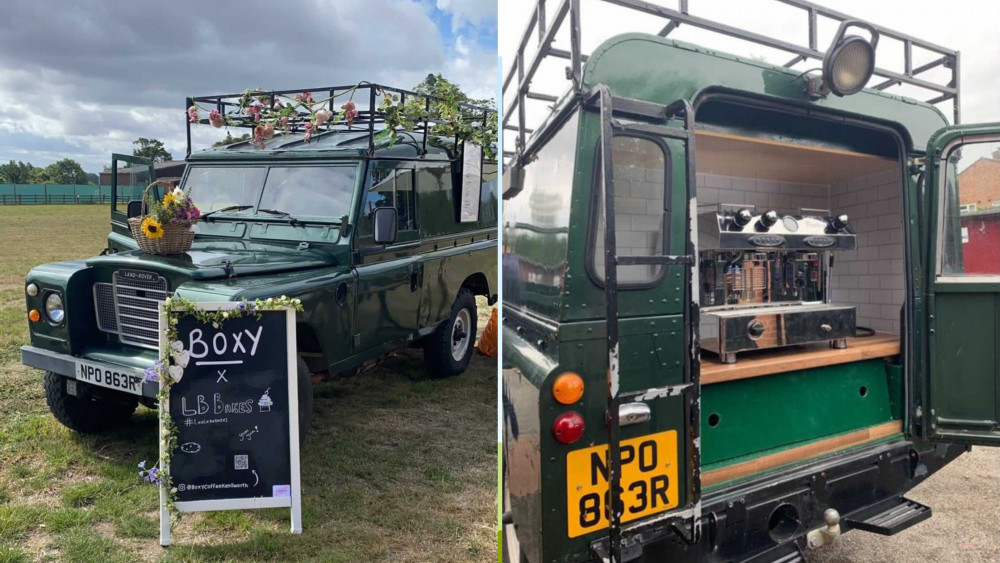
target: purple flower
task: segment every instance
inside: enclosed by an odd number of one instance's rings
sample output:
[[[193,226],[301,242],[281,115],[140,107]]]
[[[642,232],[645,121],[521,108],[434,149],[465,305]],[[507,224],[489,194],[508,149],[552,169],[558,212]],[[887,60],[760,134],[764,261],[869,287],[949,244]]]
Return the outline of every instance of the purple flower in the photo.
[[[145,370],[145,380],[151,382],[159,382],[159,371],[161,364],[158,360],[154,365],[150,367]]]
[[[146,466],[146,460],[143,460],[136,466],[140,469],[146,470],[144,469],[146,469],[145,464]]]

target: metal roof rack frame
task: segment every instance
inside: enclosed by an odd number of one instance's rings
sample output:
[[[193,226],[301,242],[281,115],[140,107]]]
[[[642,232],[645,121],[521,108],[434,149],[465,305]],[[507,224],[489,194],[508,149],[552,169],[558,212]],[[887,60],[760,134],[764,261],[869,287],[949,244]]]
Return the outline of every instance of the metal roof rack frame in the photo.
[[[277,97],[293,95],[307,92],[324,93],[330,98],[327,107],[336,117],[339,111],[339,105],[348,100],[344,95],[353,90],[353,96],[367,101],[367,109],[358,109],[358,114],[350,126],[345,120],[330,119],[323,127],[322,131],[367,132],[369,144],[369,157],[374,156],[376,135],[385,129],[385,119],[383,113],[377,109],[376,103],[380,95],[399,95],[399,100],[393,104],[398,105],[401,113],[408,97],[423,98],[425,112],[429,111],[431,101],[447,102],[442,98],[412,91],[374,83],[363,82],[357,85],[308,88],[249,92],[252,97],[269,99],[272,108]],[[251,117],[238,115],[232,111],[240,107],[239,99],[246,94],[241,93],[191,97],[185,99],[185,110],[196,103],[210,105],[228,118],[227,127],[241,127],[251,130],[259,124]],[[458,107],[469,111],[462,119],[486,126],[493,109],[459,101]],[[421,156],[427,153],[428,136],[434,136],[432,129],[438,123],[426,117],[418,122],[411,133],[422,135]],[[300,132],[311,117],[308,112],[299,111],[290,117],[288,129],[292,132]],[[186,120],[187,157],[191,155],[192,149],[191,128],[192,122]],[[196,124],[211,124],[207,118],[199,118]],[[457,147],[459,140],[457,133],[454,141]],[[334,96],[341,98],[335,102]],[[384,126],[377,128],[378,123]]]
[[[903,74],[876,67],[873,75],[886,79],[871,87],[876,90],[884,90],[893,86],[905,84],[923,88],[938,94],[925,102],[933,105],[952,100],[954,124],[960,123],[960,53],[910,35],[864,21],[804,0],[772,0],[802,10],[805,14],[808,27],[808,46],[803,46],[690,14],[688,0],[678,0],[677,10],[642,0],[587,0],[593,2],[605,2],[644,14],[663,18],[667,22],[657,35],[665,37],[683,24],[784,51],[795,57],[783,65],[788,68],[808,59],[822,60],[826,53],[818,47],[818,24],[820,16],[837,22],[858,21],[872,27],[882,36],[903,42]],[[537,132],[525,126],[525,103],[530,100],[554,103],[562,98],[548,94],[532,91],[530,85],[541,63],[549,56],[568,60],[567,80],[571,81],[570,92],[576,96],[582,95],[582,67],[588,56],[580,51],[581,0],[560,0],[553,14],[546,11],[547,0],[538,0],[519,43],[514,61],[503,78],[501,105],[507,97],[509,87],[516,82],[513,99],[504,108],[501,128],[515,132],[516,151],[502,151],[503,158],[515,158],[526,146],[527,136]],[[944,84],[922,79],[917,76],[935,68],[951,69],[951,79]],[[555,36],[569,19],[570,51],[553,46]],[[937,54],[937,59],[916,67],[912,66],[914,48]],[[525,59],[525,51],[537,31],[537,49],[530,61]],[[515,124],[509,123],[516,116]]]

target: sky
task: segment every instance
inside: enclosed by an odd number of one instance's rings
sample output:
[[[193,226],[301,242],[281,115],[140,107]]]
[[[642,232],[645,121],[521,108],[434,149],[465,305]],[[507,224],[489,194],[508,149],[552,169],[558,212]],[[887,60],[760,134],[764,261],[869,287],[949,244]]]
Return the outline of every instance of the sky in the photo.
[[[18,159],[41,167],[67,157],[79,161],[87,172],[99,172],[111,162],[111,152],[131,154],[137,137],[159,138],[176,159],[182,159],[186,151],[184,97],[238,92],[248,88],[287,89],[353,84],[363,80],[411,89],[429,73],[440,73],[477,99],[496,97],[497,8],[494,0],[232,0],[155,2],[130,0],[33,1],[5,2],[0,25],[0,163]],[[195,138],[203,147],[223,137],[224,133],[202,125]]]
[[[961,52],[962,123],[1000,122],[1000,34],[996,30],[1000,15],[1000,3],[993,0],[966,0],[943,3],[938,0],[814,0],[816,4]],[[773,0],[689,0],[690,13],[805,46],[808,42],[805,12]],[[588,54],[607,38],[628,31],[659,32],[667,20],[653,16],[633,15],[632,11],[597,0],[581,0],[581,40],[583,53]],[[729,38],[683,25],[669,37],[744,56],[764,57],[768,62],[783,64],[792,58],[783,52]],[[505,1],[499,15],[499,47],[504,73],[508,70],[534,4],[534,0]],[[531,90],[559,96],[567,90],[569,84],[560,78],[567,61],[559,58],[548,67],[543,63]],[[903,67],[902,43],[884,37],[879,45],[877,66],[901,72]],[[825,51],[836,31],[837,23],[821,18],[818,39],[819,47]],[[898,87],[887,91],[924,100],[935,96],[922,89]],[[547,112],[544,103],[535,102],[530,106],[528,124],[529,128]],[[568,25],[556,38],[556,46],[568,49]],[[914,67],[932,59],[932,54],[914,52]],[[650,0],[655,4],[678,10],[678,0]],[[816,60],[794,66],[802,71],[818,66]],[[953,112],[948,102],[938,106],[950,118]],[[558,0],[548,0],[549,12],[555,11]],[[536,34],[530,42],[532,51],[538,40]],[[923,78],[941,77],[929,71]],[[508,134],[504,147],[510,150]]]

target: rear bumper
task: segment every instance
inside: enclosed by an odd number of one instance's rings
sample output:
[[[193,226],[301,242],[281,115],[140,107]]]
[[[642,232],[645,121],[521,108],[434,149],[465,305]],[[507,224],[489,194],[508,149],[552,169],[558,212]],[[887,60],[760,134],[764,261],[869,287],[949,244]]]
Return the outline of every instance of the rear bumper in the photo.
[[[144,369],[155,363],[155,352],[151,351],[140,352],[129,356],[118,356],[102,351],[85,349],[82,358],[47,350],[33,346],[22,346],[21,351],[21,360],[24,365],[51,372],[72,379],[76,379],[76,365],[78,360],[85,359],[90,363],[103,364],[114,367],[116,370],[130,372],[141,377],[144,373]],[[155,398],[158,391],[158,384],[144,380],[142,388],[142,397]]]
[[[719,562],[768,562],[781,559],[787,553],[806,549],[805,535],[810,531],[823,527],[823,511],[834,507],[841,514],[841,531],[852,529],[846,520],[869,512],[878,505],[903,494],[967,450],[959,445],[918,443],[902,439],[868,447],[858,451],[842,453],[763,477],[727,486],[705,495],[702,502],[700,539],[691,538],[691,521],[678,519],[642,523],[623,530],[623,539],[628,547],[623,553],[624,561]],[[799,523],[775,528],[775,510],[788,504]],[[597,561],[607,550],[607,537],[592,543],[590,558]]]

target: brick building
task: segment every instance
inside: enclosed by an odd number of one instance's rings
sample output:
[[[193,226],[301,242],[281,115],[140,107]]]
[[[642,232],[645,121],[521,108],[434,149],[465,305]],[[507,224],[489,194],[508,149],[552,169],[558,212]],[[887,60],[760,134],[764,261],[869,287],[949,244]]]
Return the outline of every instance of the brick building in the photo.
[[[959,200],[960,208],[963,266],[963,271],[968,274],[1000,274],[1000,148],[993,152],[992,158],[982,157],[958,174]]]

